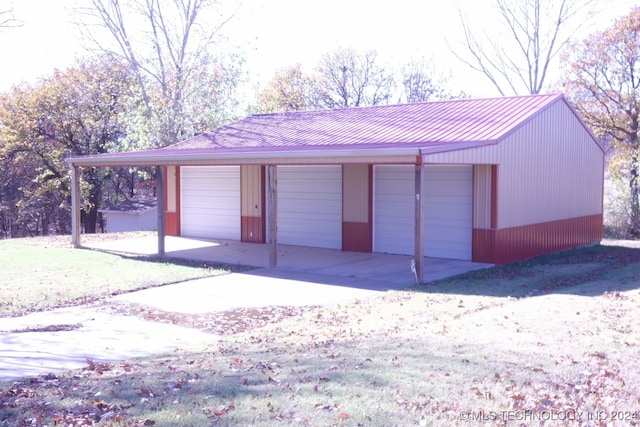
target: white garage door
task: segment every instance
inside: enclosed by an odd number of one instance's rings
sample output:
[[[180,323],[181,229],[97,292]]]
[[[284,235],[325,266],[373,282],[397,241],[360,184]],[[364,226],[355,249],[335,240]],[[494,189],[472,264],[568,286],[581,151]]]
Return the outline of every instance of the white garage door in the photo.
[[[374,166],[374,251],[383,253],[414,254],[414,214],[415,210],[414,199],[414,167],[405,165],[401,166]]]
[[[472,165],[429,165],[425,167],[423,188],[424,196],[424,256],[467,260],[471,260],[472,220]],[[375,166],[374,236],[374,251],[379,252],[406,254],[414,254],[414,166]]]
[[[240,240],[241,234],[240,187],[240,168],[236,166],[217,166],[213,167],[181,167],[181,232],[183,236],[227,239],[232,240]]]
[[[342,249],[342,176],[341,166],[277,166],[277,206],[278,212],[277,216],[278,238],[278,243],[304,246]]]

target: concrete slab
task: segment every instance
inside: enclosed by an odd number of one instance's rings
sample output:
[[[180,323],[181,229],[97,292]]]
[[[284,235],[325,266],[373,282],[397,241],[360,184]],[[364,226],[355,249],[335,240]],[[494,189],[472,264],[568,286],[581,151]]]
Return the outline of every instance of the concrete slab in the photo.
[[[285,272],[280,276],[270,269],[260,269],[250,273],[238,273],[195,280],[175,285],[165,286],[115,296],[112,300],[150,306],[163,311],[170,312],[194,314],[207,313],[250,307],[289,306],[321,306],[352,302],[383,294],[384,290],[361,289],[354,286],[343,286],[339,284],[326,284],[321,276],[306,273],[297,280]]]
[[[396,289],[415,285],[415,277],[411,270],[412,256],[375,253],[344,252],[340,250],[284,245],[278,245],[278,271],[305,272],[316,273],[324,275],[376,280],[386,282],[389,288]],[[165,240],[165,252],[167,256],[213,263],[223,263],[261,267],[268,267],[268,246],[264,244],[247,243],[235,241],[167,236]],[[425,266],[424,279],[426,283],[477,269],[486,268],[492,265],[467,261],[433,258],[424,258]],[[142,255],[151,255],[157,253],[157,238],[144,238],[96,243],[86,246],[95,249]]]
[[[138,357],[169,352],[178,348],[191,348],[195,344],[215,340],[216,336],[194,329],[173,325],[156,323],[129,316],[109,315],[87,307],[54,310],[20,317],[0,318],[0,381],[86,367],[88,359],[98,362],[112,362]],[[37,331],[47,327],[50,331]]]
[[[157,323],[129,316],[108,313],[96,306],[87,306],[61,309],[31,314],[22,317],[0,318],[0,381],[86,367],[88,359],[98,362],[113,362],[130,358],[170,352],[178,348],[189,348],[217,340],[217,336],[194,329],[163,323]],[[253,272],[228,274],[118,295],[107,300],[107,304],[112,301],[137,304],[170,313],[203,314],[241,308],[279,306],[314,306],[348,303],[378,295],[385,291],[357,288],[357,279],[341,278],[332,285],[326,283],[331,277],[310,273],[302,273],[296,278],[289,277],[287,271],[260,269]]]

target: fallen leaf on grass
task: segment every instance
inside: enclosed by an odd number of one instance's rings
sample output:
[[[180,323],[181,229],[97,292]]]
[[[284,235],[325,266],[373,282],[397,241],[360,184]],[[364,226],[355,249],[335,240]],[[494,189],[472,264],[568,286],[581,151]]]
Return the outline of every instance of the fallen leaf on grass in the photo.
[[[112,369],[112,365],[108,363],[98,362],[96,362],[90,359],[86,359],[87,367],[84,369],[95,372],[99,375],[103,375],[101,374],[106,371],[110,371]]]
[[[227,405],[221,406],[214,410],[213,413],[216,417],[222,417],[226,415],[231,411],[235,409],[235,406],[232,404]]]

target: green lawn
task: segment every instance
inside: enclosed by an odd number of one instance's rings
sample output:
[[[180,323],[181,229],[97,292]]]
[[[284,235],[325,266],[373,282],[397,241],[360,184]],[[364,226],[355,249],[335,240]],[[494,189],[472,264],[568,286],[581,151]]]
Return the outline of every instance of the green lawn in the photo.
[[[133,257],[91,250],[72,249],[68,235],[59,237],[0,240],[0,258],[2,262],[0,269],[0,316],[13,316],[33,311],[94,301],[109,295],[197,278],[221,274],[229,272],[229,266],[207,266],[202,263],[171,259],[148,257]],[[104,235],[97,235],[93,238],[105,238]],[[92,239],[90,235],[84,239]]]
[[[225,426],[353,426],[550,425],[555,426],[640,425],[640,249],[615,246],[597,246],[512,265],[473,272],[450,279],[350,304],[316,309],[231,333],[213,345],[156,357],[111,364],[88,363],[83,370],[0,384],[0,425],[76,425],[102,421],[100,425]],[[237,318],[238,312],[216,314],[221,322]],[[196,317],[183,322],[204,327]],[[65,287],[66,280],[59,280],[56,286]]]

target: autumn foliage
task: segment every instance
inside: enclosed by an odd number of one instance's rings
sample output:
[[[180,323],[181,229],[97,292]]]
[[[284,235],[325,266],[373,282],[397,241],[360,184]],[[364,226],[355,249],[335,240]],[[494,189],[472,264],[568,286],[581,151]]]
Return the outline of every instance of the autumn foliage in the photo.
[[[124,118],[130,108],[134,91],[128,69],[110,58],[83,62],[65,71],[57,71],[51,76],[33,85],[23,84],[0,96],[0,207],[0,232],[3,238],[69,232],[70,222],[69,169],[64,160],[69,156],[105,153],[119,149],[126,135]],[[86,201],[84,209],[91,221],[87,222],[87,231],[94,231],[98,206],[101,199],[102,183],[109,171],[87,170],[83,177],[83,189]]]
[[[610,148],[610,172],[620,191],[620,196],[624,201],[626,237],[640,237],[640,206],[639,193],[640,143],[638,138],[640,103],[640,7],[634,7],[628,15],[619,19],[608,29],[593,34],[581,42],[573,44],[565,58],[566,67],[564,79],[565,90],[570,96],[584,119],[606,146]]]

